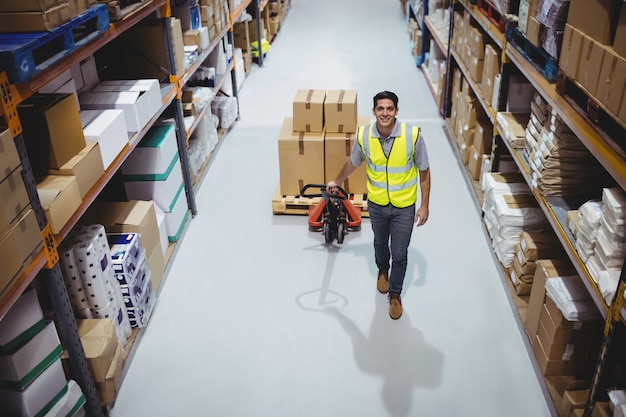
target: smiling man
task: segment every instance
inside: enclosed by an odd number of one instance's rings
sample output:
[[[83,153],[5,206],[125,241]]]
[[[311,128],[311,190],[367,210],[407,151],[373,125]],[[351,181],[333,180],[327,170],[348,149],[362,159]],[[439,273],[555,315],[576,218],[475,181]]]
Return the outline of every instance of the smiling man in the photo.
[[[413,225],[422,226],[429,218],[430,172],[428,156],[420,128],[397,120],[398,109],[398,96],[392,92],[384,91],[375,95],[373,101],[373,113],[377,120],[374,124],[358,127],[350,158],[346,162],[335,180],[327,182],[327,188],[329,192],[341,184],[361,163],[366,162],[368,197],[368,212],[374,236],[375,261],[378,268],[377,288],[380,293],[389,295],[389,316],[396,321],[403,313],[401,294],[407,267],[408,255],[408,248],[412,235]],[[421,197],[420,203],[417,207],[418,193]]]

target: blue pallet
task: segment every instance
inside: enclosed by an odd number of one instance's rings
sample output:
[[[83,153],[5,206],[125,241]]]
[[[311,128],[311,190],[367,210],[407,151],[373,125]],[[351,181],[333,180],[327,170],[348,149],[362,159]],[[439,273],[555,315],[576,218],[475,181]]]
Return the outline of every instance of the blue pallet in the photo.
[[[537,69],[548,82],[553,83],[557,81],[559,69],[557,60],[551,56],[543,49],[534,45],[515,27],[509,26],[506,31],[506,41],[523,55],[525,59]]]
[[[108,30],[110,22],[106,4],[99,4],[90,8],[82,14],[54,29],[47,32],[15,33],[0,33],[0,68],[6,71],[11,83],[22,83],[39,73],[69,54],[79,47],[88,43]]]

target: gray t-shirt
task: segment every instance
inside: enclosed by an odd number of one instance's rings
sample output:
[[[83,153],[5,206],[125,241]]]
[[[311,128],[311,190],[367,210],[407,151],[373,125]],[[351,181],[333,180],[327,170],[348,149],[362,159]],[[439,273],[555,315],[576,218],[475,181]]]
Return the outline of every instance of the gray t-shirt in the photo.
[[[429,167],[429,161],[427,152],[422,133],[420,128],[418,140],[416,141],[414,153],[414,160],[416,165],[419,170],[427,170]],[[397,119],[391,136],[382,139],[375,123],[372,124],[372,136],[379,138],[385,154],[388,158],[395,138],[401,135],[401,124]],[[351,153],[351,162],[355,167],[360,165],[364,162],[366,158],[358,142],[358,133],[356,133],[354,142]],[[411,125],[407,124],[407,133],[411,131]]]

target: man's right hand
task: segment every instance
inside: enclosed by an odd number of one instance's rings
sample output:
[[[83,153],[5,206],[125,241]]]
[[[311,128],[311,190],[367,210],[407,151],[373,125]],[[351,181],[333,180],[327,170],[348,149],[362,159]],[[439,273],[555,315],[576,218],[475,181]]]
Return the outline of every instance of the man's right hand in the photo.
[[[328,182],[326,188],[327,193],[332,194],[332,192],[337,191],[337,187],[339,187],[339,185],[334,180]]]

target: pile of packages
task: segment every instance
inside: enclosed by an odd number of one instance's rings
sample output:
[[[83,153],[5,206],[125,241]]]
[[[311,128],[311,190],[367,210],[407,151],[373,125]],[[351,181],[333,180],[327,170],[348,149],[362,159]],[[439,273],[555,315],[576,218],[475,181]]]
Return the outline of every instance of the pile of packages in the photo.
[[[515,248],[520,240],[520,233],[524,231],[535,231],[548,229],[549,225],[544,214],[532,193],[520,174],[504,173],[485,173],[482,180],[482,189],[484,193],[483,209],[484,215],[484,221],[492,241],[492,246],[500,262],[507,268],[511,266],[513,261]]]
[[[579,208],[580,228],[577,238],[576,249],[583,260],[591,276],[598,286],[606,303],[610,304],[615,294],[624,260],[626,256],[626,194],[623,190],[616,188],[607,188],[603,190],[601,201],[590,201],[584,204]]]
[[[526,146],[524,150],[524,155],[532,173],[532,186],[537,188],[545,196],[583,196],[594,195],[598,190],[598,184],[606,183],[607,175],[600,165],[578,138],[549,105],[540,95],[536,95],[531,105],[531,116],[526,131]]]
[[[569,321],[587,321],[599,319],[601,317],[595,304],[591,298],[580,276],[576,275],[570,276],[562,276],[553,278],[546,281],[545,285],[547,296],[551,298],[564,316]]]

